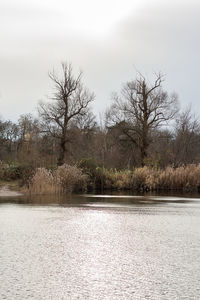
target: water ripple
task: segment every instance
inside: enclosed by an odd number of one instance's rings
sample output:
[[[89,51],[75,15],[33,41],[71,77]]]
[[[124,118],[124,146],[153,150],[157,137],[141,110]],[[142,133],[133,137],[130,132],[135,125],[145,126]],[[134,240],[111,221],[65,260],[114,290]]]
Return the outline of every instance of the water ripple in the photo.
[[[142,204],[133,205],[118,203],[92,203],[88,197],[88,202],[77,206],[31,206],[12,204],[1,204],[0,209],[0,276],[1,280],[0,291],[0,299],[12,299],[16,300],[29,299],[91,299],[95,300],[118,299],[200,299],[200,216],[199,209],[187,203],[162,205]]]

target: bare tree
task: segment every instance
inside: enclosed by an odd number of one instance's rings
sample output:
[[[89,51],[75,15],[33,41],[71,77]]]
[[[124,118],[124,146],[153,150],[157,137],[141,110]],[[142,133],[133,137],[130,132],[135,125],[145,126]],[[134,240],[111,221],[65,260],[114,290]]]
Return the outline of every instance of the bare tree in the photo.
[[[7,154],[9,154],[10,157],[13,157],[14,151],[13,151],[15,147],[14,146],[18,138],[18,132],[19,132],[18,128],[16,124],[10,121],[1,121],[0,119],[0,159],[2,159],[2,155],[3,156],[7,158]]]
[[[108,112],[108,118],[121,126],[121,129],[124,135],[134,144],[140,149],[141,157],[141,164],[144,165],[147,154],[147,150],[151,140],[151,131],[166,123],[170,120],[173,119],[178,109],[177,95],[175,94],[168,96],[167,92],[162,89],[162,83],[164,80],[163,74],[157,74],[153,84],[148,83],[146,78],[140,74],[134,81],[127,82],[123,88],[119,97],[116,93],[113,97],[113,103],[110,110]]]
[[[59,153],[57,163],[58,165],[62,165],[64,163],[65,155],[67,148],[67,142],[69,142],[68,135],[68,129],[70,128],[70,124],[79,116],[83,116],[87,114],[89,107],[90,102],[94,101],[94,94],[89,92],[82,84],[82,71],[76,77],[74,76],[71,64],[62,63],[62,77],[60,78],[54,73],[56,72],[49,73],[49,76],[52,81],[54,85],[55,91],[51,98],[51,102],[43,103],[42,101],[39,105],[39,114],[42,119],[43,123],[44,131],[56,138],[59,139]]]
[[[184,164],[195,163],[199,162],[200,135],[200,124],[198,118],[192,113],[190,105],[189,107],[179,114],[177,119],[176,120],[174,136],[174,147],[173,151],[174,157],[174,165],[179,166],[180,164]]]

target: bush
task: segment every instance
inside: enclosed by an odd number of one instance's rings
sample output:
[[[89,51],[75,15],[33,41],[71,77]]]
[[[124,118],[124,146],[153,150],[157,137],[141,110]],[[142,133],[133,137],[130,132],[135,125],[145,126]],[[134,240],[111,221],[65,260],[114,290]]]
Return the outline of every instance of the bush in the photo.
[[[0,161],[0,180],[6,180],[5,176],[6,178],[6,171],[9,167],[8,164],[7,164],[2,161]]]
[[[106,179],[105,182],[106,188],[122,190],[120,189],[131,189],[132,187],[132,175],[133,175],[132,171],[128,170],[121,170],[119,171],[115,169],[109,169],[111,170],[104,169],[104,175]]]
[[[97,166],[97,164],[91,159],[83,159],[78,162],[78,168],[80,168],[84,174],[86,174],[88,177],[87,183],[87,187],[89,190],[94,189],[102,189],[102,187],[105,187],[106,182],[106,178],[104,173],[104,169]]]
[[[21,180],[21,184],[23,185],[27,183],[29,179],[33,176],[35,168],[31,165],[28,165],[15,163],[7,164],[1,161],[0,162],[0,179],[3,180],[7,181],[16,180]]]

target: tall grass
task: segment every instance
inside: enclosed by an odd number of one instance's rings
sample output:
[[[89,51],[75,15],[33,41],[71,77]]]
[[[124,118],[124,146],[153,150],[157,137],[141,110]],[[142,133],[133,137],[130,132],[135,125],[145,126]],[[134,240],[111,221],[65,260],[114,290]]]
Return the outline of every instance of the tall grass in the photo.
[[[189,165],[180,167],[175,169],[171,167],[167,167],[165,170],[161,171],[157,179],[156,185],[157,189],[161,189],[182,190],[194,191],[194,190],[198,191],[200,188],[200,164],[198,165]]]
[[[65,164],[56,169],[55,171],[51,171],[44,168],[38,168],[33,176],[30,181],[28,187],[25,191],[31,194],[56,194],[69,193],[76,189],[82,189],[85,187],[85,183],[87,178],[87,176],[82,173],[76,166],[72,166]]]
[[[181,166],[177,168],[174,168],[170,166],[165,169],[155,169],[147,167],[137,168],[132,171],[128,170],[118,171],[115,169],[108,170],[104,169],[103,172],[105,180],[104,185],[104,189],[109,189],[126,190],[124,189],[141,191],[166,190],[171,190],[194,191],[200,191],[200,164],[194,165]]]
[[[33,176],[30,181],[26,191],[30,193],[31,194],[49,194],[54,193],[57,191],[57,187],[54,182],[54,178],[52,172],[44,168],[38,168]]]
[[[83,190],[87,187],[86,186],[87,175],[83,174],[82,171],[75,166],[65,164],[63,165],[58,167],[57,170],[55,170],[53,174],[54,180],[55,185],[59,187],[60,192],[65,193],[71,192],[74,190]]]
[[[163,170],[155,170],[145,167],[134,170],[133,181],[133,189],[142,190],[172,190],[195,191],[200,191],[200,164],[198,165],[192,165],[182,166],[177,168],[169,167]]]
[[[26,179],[30,177],[30,179],[26,185],[25,191],[32,194],[59,194],[70,193],[74,191],[90,189],[93,187],[97,190],[101,189],[130,190],[134,191],[165,190],[200,191],[200,164],[183,166],[176,168],[170,166],[165,169],[154,169],[147,167],[137,168],[132,171],[130,170],[124,170],[108,169],[90,166],[81,169],[76,166],[72,166],[65,164],[53,170],[49,170],[45,168],[39,168],[35,170],[31,167],[25,168],[21,166],[15,166],[6,164],[0,161],[0,179],[3,180],[7,179],[12,180],[16,178]]]

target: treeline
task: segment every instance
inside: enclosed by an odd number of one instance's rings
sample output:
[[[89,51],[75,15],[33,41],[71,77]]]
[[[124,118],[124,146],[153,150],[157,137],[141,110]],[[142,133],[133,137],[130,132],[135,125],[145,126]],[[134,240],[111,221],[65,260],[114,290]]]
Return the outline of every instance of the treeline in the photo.
[[[176,94],[169,95],[162,87],[164,77],[160,74],[155,75],[155,79],[151,84],[146,78],[140,74],[133,80],[126,83],[119,94],[113,94],[113,101],[100,122],[98,122],[90,106],[95,97],[83,84],[82,73],[74,75],[71,64],[63,63],[60,77],[54,72],[48,74],[52,82],[53,92],[48,101],[38,103],[38,118],[29,114],[20,116],[16,124],[9,120],[0,119],[0,159],[8,164],[20,164],[51,168],[65,163],[75,164],[82,159],[91,160],[98,166],[102,168],[131,169],[142,166],[148,166],[154,168],[165,168],[169,165],[175,167],[188,164],[196,164],[200,162],[200,127],[199,122],[190,109],[181,112]]]
[[[68,138],[67,147],[65,155],[65,163],[74,164],[83,158],[88,159],[92,159],[98,166],[108,168],[127,169],[131,169],[142,165],[140,150],[123,131],[125,126],[124,122],[118,123],[112,126],[99,127],[93,115],[89,122],[78,124],[75,123],[68,128],[67,134]],[[0,160],[4,161],[9,164],[13,163],[28,164],[37,167],[45,166],[46,167],[52,167],[57,164],[59,149],[59,139],[55,138],[43,130],[43,127],[39,120],[30,115],[21,115],[17,123],[0,120]],[[157,128],[150,132],[151,142],[148,147],[145,159],[145,165],[156,168],[164,168],[170,165],[177,167],[184,164],[200,163],[200,137],[199,122],[192,115],[191,111],[188,110],[177,115],[174,127],[167,128]]]

